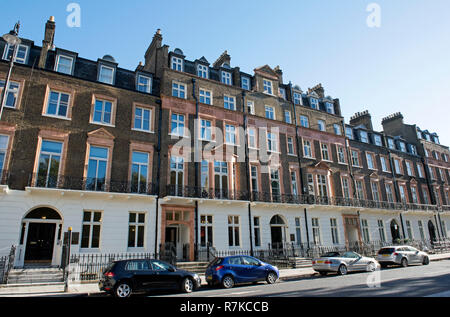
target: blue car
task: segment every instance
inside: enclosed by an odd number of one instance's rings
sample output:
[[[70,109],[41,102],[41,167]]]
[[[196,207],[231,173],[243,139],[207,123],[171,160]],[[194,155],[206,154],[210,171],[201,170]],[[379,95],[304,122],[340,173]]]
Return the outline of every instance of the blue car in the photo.
[[[232,288],[235,284],[252,283],[261,281],[265,281],[269,284],[275,283],[279,277],[279,272],[278,268],[269,264],[263,262],[253,257],[241,255],[236,255],[238,256],[219,257],[210,263],[206,271],[205,276],[207,282],[209,286],[220,285],[224,288]]]

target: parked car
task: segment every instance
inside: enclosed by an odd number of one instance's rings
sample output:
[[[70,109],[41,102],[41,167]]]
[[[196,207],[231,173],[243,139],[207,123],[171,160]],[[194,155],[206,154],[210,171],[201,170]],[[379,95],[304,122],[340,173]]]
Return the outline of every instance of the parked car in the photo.
[[[380,265],[374,258],[362,256],[354,252],[347,252],[343,253],[337,252],[330,252],[323,255],[318,258],[314,258],[312,262],[312,266],[314,270],[322,275],[326,275],[331,272],[337,273],[340,275],[344,275],[349,272],[364,271],[368,272],[375,271]]]
[[[212,261],[207,268],[205,275],[206,280],[209,286],[220,285],[224,288],[232,288],[235,284],[252,283],[261,281],[265,281],[269,284],[274,284],[279,278],[279,271],[277,267],[261,261],[258,259],[250,256],[238,255],[237,256],[219,257]]]
[[[430,260],[428,254],[413,247],[409,246],[390,246],[381,248],[378,252],[377,259],[383,268],[389,265],[401,265],[402,267],[406,267],[410,264],[419,264],[428,265]]]
[[[201,284],[201,280],[197,274],[178,269],[170,264],[159,260],[139,259],[126,260],[116,261],[109,265],[104,271],[99,282],[99,287],[101,291],[105,291],[121,298],[129,297],[133,293],[137,291],[146,291],[158,289],[178,289],[185,293],[189,293],[199,288]]]

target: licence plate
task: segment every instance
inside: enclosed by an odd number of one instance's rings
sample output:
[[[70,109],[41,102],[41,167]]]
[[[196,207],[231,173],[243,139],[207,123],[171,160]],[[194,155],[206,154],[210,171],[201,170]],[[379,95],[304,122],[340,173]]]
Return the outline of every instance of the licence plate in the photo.
[[[383,257],[390,257],[390,255],[388,254],[384,254]]]
[[[207,276],[207,280],[212,280],[212,276]]]
[[[325,262],[323,261],[317,261],[318,264],[323,264]]]

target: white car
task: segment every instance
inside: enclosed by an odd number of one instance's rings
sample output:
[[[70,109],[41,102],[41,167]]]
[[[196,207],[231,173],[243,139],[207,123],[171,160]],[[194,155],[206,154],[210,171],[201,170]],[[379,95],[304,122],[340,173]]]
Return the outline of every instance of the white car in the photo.
[[[325,254],[318,258],[313,259],[312,264],[313,269],[318,272],[323,276],[330,272],[334,272],[340,275],[344,275],[348,272],[362,271],[367,272],[372,272],[381,266],[374,258],[366,257],[360,255],[354,252],[346,252],[341,254],[340,252],[330,252]]]
[[[428,254],[413,247],[409,246],[390,246],[381,248],[378,252],[377,260],[383,268],[389,265],[401,265],[402,267],[406,267],[410,264],[419,264],[428,265],[430,260]]]

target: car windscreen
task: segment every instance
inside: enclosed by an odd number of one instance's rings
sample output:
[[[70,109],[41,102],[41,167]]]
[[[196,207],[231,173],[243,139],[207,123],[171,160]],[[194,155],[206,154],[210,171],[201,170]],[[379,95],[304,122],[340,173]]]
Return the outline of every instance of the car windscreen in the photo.
[[[383,248],[379,250],[378,254],[391,254],[396,251],[395,250],[394,248],[393,248]]]
[[[225,258],[222,258],[218,257],[220,258],[216,258],[207,266],[209,267],[218,265],[222,264],[222,263],[224,259]]]

